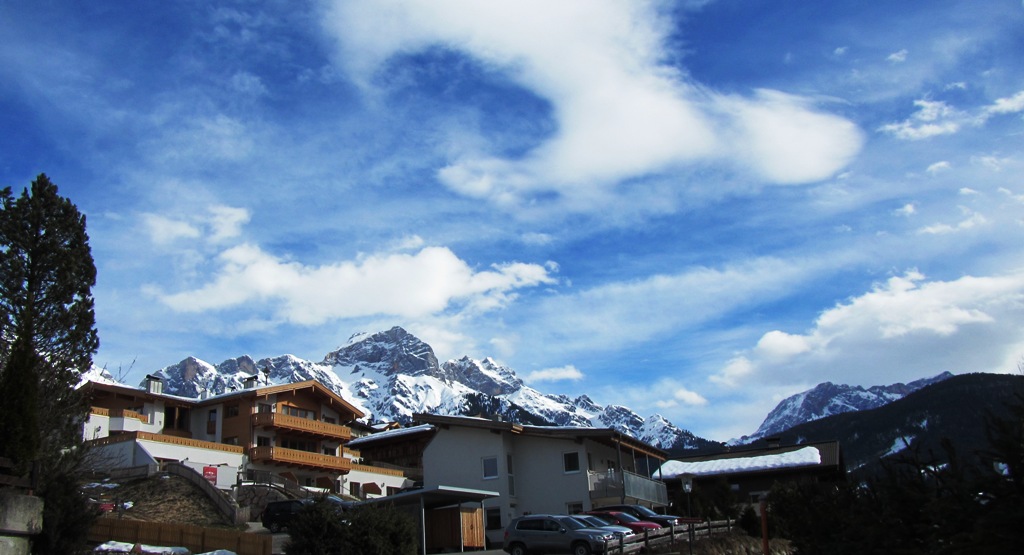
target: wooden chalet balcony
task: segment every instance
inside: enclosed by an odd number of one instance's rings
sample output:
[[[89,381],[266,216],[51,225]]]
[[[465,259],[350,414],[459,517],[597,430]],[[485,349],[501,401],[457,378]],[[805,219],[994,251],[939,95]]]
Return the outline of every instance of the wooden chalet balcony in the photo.
[[[101,407],[91,407],[90,412],[97,415],[110,417],[111,418],[131,418],[139,420],[142,422],[148,423],[148,418],[139,412],[126,409],[109,409]]]
[[[172,444],[180,446],[221,451],[240,454],[244,452],[243,447],[169,435],[137,431],[131,432],[118,433],[91,441],[91,445],[105,445],[127,441],[151,441]]]
[[[264,412],[252,414],[252,421],[254,426],[260,428],[274,428],[300,434],[341,441],[348,441],[351,437],[351,431],[348,427],[335,424],[278,413],[271,413]]]
[[[351,461],[339,456],[334,456],[280,447],[264,446],[252,448],[250,452],[250,459],[254,462],[266,464],[298,466],[310,469],[323,470],[342,473],[350,471],[352,467]]]

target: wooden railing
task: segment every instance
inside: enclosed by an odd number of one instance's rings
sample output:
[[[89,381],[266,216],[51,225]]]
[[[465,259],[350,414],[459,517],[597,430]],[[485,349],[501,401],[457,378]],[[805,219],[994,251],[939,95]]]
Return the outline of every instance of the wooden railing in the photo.
[[[351,464],[351,470],[356,470],[365,472],[398,477],[404,477],[405,473],[401,470],[361,464]]]
[[[148,418],[139,412],[128,409],[110,409],[102,407],[94,407],[89,408],[92,414],[114,418],[120,417],[137,419],[143,422],[148,422]]]
[[[252,415],[252,424],[257,427],[272,427],[313,434],[340,440],[347,440],[351,438],[351,431],[348,427],[335,424],[278,413],[261,412]]]
[[[634,536],[630,541],[616,540],[608,543],[605,551],[608,555],[619,553],[631,553],[642,549],[649,553],[653,549],[657,548],[659,550],[667,546],[673,546],[686,542],[691,542],[703,537],[709,537],[719,533],[727,533],[736,522],[732,520],[701,520],[693,519],[688,522],[654,530],[649,530]]]
[[[350,460],[337,456],[325,455],[317,453],[279,447],[264,446],[251,449],[250,457],[253,462],[268,463],[276,463],[298,465],[340,472],[345,472],[351,470],[352,464]]]
[[[189,447],[218,450],[227,452],[240,454],[244,453],[244,448],[240,446],[231,445],[195,439],[178,437],[165,434],[159,434],[139,431],[114,434],[107,437],[91,440],[89,443],[93,445],[100,446],[127,441],[143,440],[148,441],[153,441]]]

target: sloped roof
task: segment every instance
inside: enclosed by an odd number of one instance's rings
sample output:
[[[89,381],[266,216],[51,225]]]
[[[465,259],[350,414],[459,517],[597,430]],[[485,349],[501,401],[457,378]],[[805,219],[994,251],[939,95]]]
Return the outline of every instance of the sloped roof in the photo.
[[[414,414],[414,420],[443,427],[452,426],[479,428],[522,435],[568,439],[588,439],[609,445],[623,447],[662,460],[667,458],[667,452],[616,430],[605,428],[524,425],[475,417],[459,416],[445,416],[422,414]]]
[[[365,414],[332,390],[316,380],[308,380],[300,382],[238,390],[208,397],[204,399],[179,396],[165,393],[152,393],[144,389],[121,384],[114,384],[91,381],[81,386],[86,390],[105,391],[123,396],[129,396],[136,399],[158,399],[172,400],[177,403],[199,407],[207,405],[221,403],[232,398],[239,398],[251,396],[262,397],[281,393],[309,391],[327,400],[329,404],[336,405],[353,414],[355,419],[362,418]]]

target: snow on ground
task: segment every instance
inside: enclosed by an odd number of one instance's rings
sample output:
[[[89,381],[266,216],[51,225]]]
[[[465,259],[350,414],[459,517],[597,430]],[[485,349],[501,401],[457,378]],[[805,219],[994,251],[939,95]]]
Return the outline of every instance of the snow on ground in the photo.
[[[666,478],[671,478],[683,475],[690,475],[703,476],[727,473],[744,472],[820,464],[821,456],[817,448],[811,447],[806,447],[790,452],[719,459],[715,460],[693,462],[667,461],[661,468],[661,477]]]

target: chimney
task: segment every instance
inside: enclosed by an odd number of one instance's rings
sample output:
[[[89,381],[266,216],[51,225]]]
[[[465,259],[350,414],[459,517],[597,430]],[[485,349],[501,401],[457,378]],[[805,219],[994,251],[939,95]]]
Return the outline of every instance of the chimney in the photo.
[[[258,382],[258,375],[252,375],[244,378],[243,383],[243,389],[254,389]]]
[[[162,379],[156,376],[152,375],[147,375],[145,379],[146,385],[146,392],[154,394],[162,394],[162,390],[163,386]]]

